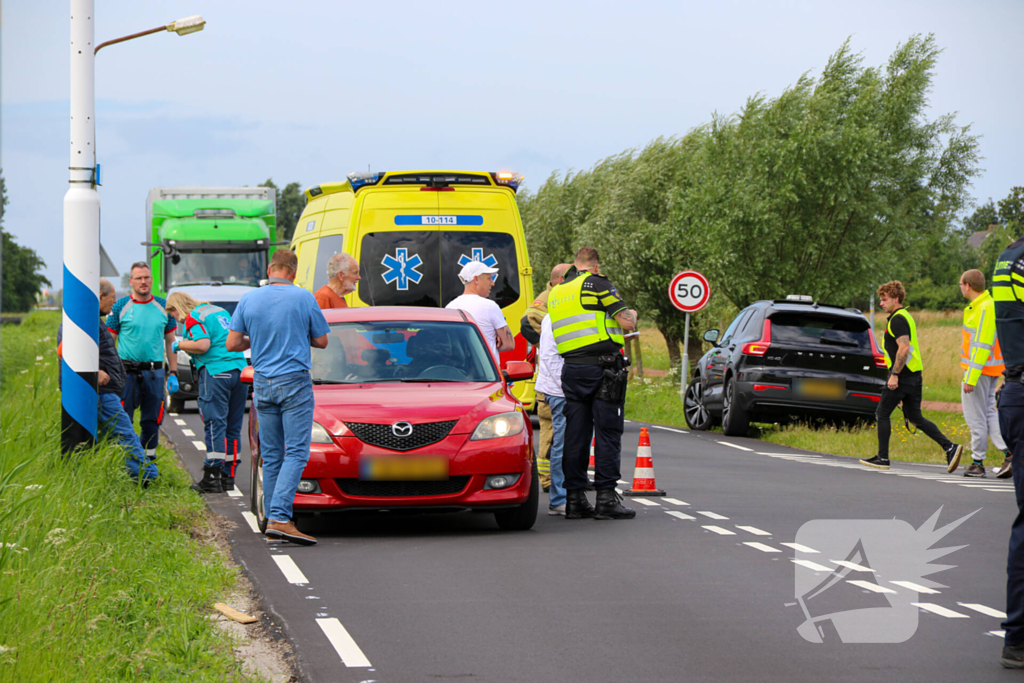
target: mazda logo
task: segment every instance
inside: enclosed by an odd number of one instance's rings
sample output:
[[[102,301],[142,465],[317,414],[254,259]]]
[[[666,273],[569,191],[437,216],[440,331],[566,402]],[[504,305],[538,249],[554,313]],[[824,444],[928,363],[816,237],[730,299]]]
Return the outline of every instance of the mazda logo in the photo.
[[[413,427],[409,422],[395,422],[391,428],[395,437],[407,437],[412,435]]]

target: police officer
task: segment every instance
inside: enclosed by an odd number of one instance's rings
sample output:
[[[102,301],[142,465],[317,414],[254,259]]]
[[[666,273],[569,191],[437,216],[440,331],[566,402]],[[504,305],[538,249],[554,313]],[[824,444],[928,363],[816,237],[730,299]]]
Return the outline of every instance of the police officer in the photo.
[[[558,351],[565,361],[561,378],[566,401],[565,410],[566,425],[563,462],[567,496],[565,518],[627,519],[635,517],[635,511],[623,506],[615,488],[620,475],[620,452],[624,420],[623,409],[626,387],[628,361],[621,353],[625,331],[632,331],[636,328],[637,314],[619,298],[610,282],[599,274],[599,254],[593,247],[583,247],[576,252],[573,265],[565,275],[564,282],[551,290],[548,301],[548,310]],[[595,457],[597,500],[596,509],[586,498],[588,459],[592,433],[595,438]]]
[[[1018,513],[1012,525],[1007,566],[1007,617],[1002,626],[1006,633],[1000,662],[1007,668],[1024,668],[1024,462],[1020,462],[1024,454],[1024,385],[1021,380],[1024,369],[1024,236],[1010,245],[997,260],[992,283],[997,333],[1001,345],[1005,367],[1005,383],[998,401],[1000,431],[1011,454],[1011,466],[1016,495]]]

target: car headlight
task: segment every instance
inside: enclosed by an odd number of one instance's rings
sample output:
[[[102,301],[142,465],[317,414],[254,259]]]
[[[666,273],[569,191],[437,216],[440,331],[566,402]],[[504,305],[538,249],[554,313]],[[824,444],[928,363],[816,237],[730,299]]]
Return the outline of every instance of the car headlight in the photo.
[[[472,435],[470,440],[481,440],[506,437],[520,433],[524,428],[524,422],[521,412],[509,412],[488,417],[480,422]]]
[[[325,428],[321,425],[313,421],[311,433],[311,443],[328,444],[333,442],[333,441]]]

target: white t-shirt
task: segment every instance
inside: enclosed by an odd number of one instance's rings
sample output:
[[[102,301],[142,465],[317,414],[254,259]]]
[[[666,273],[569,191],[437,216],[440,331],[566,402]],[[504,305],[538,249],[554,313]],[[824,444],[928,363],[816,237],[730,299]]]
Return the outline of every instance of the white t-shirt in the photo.
[[[542,321],[537,359],[538,363],[538,369],[536,379],[536,390],[550,396],[565,397],[561,385],[561,374],[564,363],[564,359],[559,355],[553,334],[551,320],[549,315],[545,315]]]
[[[476,295],[464,294],[451,301],[445,308],[450,309],[461,310],[471,315],[480,328],[488,345],[497,359],[498,353],[496,341],[496,331],[508,326],[501,309],[495,301]]]

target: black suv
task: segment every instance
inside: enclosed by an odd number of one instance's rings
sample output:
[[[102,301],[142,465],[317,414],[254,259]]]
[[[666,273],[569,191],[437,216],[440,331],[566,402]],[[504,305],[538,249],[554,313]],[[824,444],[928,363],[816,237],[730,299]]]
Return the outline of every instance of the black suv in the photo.
[[[699,360],[695,376],[686,388],[683,401],[685,418],[690,428],[704,431],[720,420],[726,436],[746,436],[750,422],[786,422],[793,418],[822,418],[852,423],[860,419],[872,420],[887,377],[886,365],[867,320],[859,310],[808,301],[776,300],[755,302],[741,311],[719,338],[719,330],[708,330],[702,338],[716,346]]]

